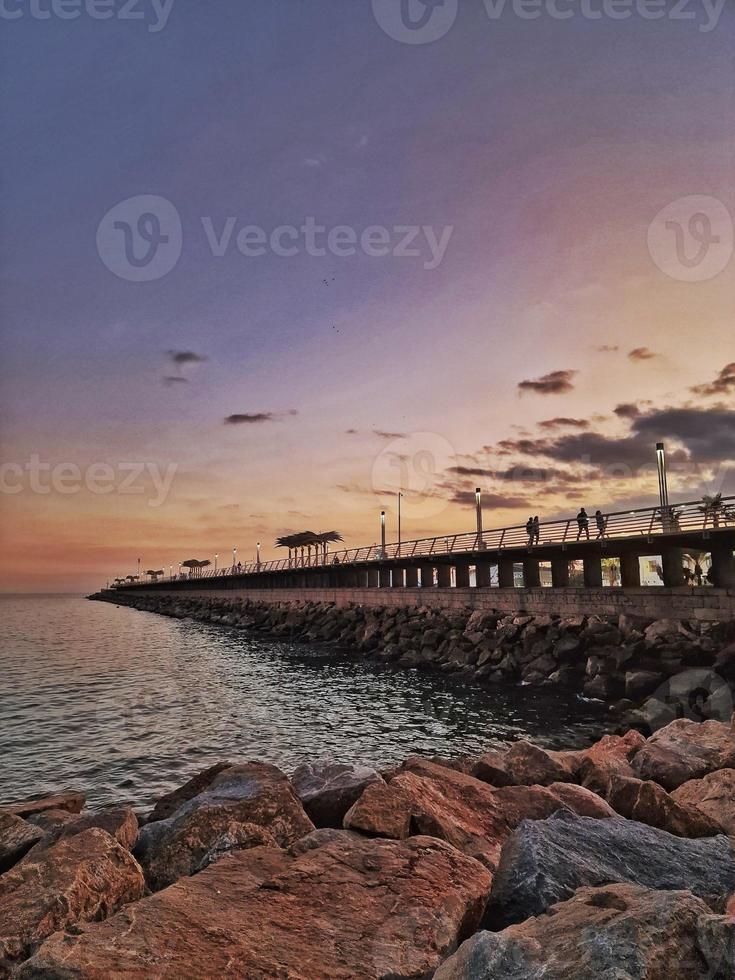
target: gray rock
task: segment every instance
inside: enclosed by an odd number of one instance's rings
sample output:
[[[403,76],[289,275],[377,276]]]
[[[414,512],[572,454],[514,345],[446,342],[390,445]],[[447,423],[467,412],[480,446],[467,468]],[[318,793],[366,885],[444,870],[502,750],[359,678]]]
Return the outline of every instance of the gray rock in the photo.
[[[0,811],[0,874],[8,870],[15,864],[39,841],[44,837],[44,831],[39,827],[34,826],[20,817],[13,814]]]
[[[491,928],[501,928],[544,912],[556,903],[570,898],[576,889],[585,886],[597,887],[617,882],[627,882],[661,890],[689,889],[719,913],[735,889],[735,855],[729,838],[724,836],[690,840],[629,820],[602,820],[561,812],[544,821],[524,821],[503,847],[486,915],[486,923]]]
[[[292,776],[291,782],[304,807],[308,816],[317,828],[341,828],[344,815],[362,794],[366,787],[372,783],[383,781],[379,773],[374,769],[364,765],[343,763],[328,761],[305,763],[298,767]]]

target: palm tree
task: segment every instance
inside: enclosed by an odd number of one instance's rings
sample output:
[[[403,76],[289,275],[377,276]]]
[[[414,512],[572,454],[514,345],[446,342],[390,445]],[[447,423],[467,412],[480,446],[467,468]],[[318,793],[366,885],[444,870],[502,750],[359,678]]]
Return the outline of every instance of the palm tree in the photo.
[[[718,529],[720,516],[725,508],[721,492],[714,495],[703,495],[701,505],[698,509],[704,514],[704,525],[706,528],[708,517],[712,516],[713,527]]]
[[[150,576],[152,581],[156,582],[159,576],[163,576],[163,570],[150,570],[150,569],[145,572],[146,575]]]
[[[343,536],[337,531],[332,530],[327,532],[321,532],[316,536],[317,540],[317,545],[321,546],[323,563],[326,564],[327,560],[328,546],[329,544],[343,541]]]

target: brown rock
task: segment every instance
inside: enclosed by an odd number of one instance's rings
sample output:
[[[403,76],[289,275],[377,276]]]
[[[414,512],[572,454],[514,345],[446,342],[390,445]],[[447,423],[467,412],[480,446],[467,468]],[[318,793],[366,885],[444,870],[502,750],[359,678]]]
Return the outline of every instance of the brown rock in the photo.
[[[123,977],[127,980],[179,980],[183,977],[297,978],[307,980],[428,977],[463,938],[477,928],[492,880],[485,868],[441,841],[418,837],[405,842],[344,838],[295,856],[263,847],[231,854],[210,868],[124,910],[107,922],[52,937],[18,973],[18,980],[41,976],[66,976],[81,980]]]
[[[556,752],[544,749],[524,740],[520,740],[512,745],[504,757],[504,765],[514,785],[548,785],[558,782],[570,782],[574,780],[575,769],[577,761],[577,753]]]
[[[292,775],[291,782],[305,809],[307,814],[316,827],[327,827],[340,828],[345,814],[370,783],[382,782],[382,776],[374,769],[363,765],[332,762],[316,762],[300,765]]]
[[[700,779],[688,781],[672,792],[671,796],[679,804],[695,808],[718,823],[728,835],[735,836],[735,769],[722,769],[708,774]]]
[[[473,759],[466,771],[476,778],[491,785],[498,787],[513,785],[513,780],[505,763],[505,752],[487,752]]]
[[[560,786],[520,786],[495,789],[472,777],[415,757],[407,761],[404,768],[385,787],[375,784],[369,787],[345,817],[344,828],[372,835],[404,839],[413,834],[426,834],[446,840],[465,853],[480,860],[492,870],[496,867],[503,843],[523,819],[543,819],[560,809],[568,808],[577,813],[600,817],[616,816],[614,812],[605,802],[581,787],[571,786],[560,792]]]
[[[15,815],[8,812],[0,811],[0,874],[6,871],[19,861],[44,835],[43,831]]]
[[[36,845],[28,858],[35,857],[42,850],[46,850],[61,839],[70,837],[93,828],[98,828],[105,831],[128,850],[132,850],[136,842],[138,834],[138,819],[131,809],[123,807],[110,807],[94,811],[87,811],[75,816],[70,814],[67,820],[56,822],[40,843]]]
[[[146,889],[141,869],[128,851],[102,830],[90,829],[60,842],[34,860],[26,859],[0,878],[0,975],[16,961],[28,955],[51,934],[78,923],[104,919],[125,904],[141,898]]]
[[[435,972],[434,980],[579,980],[620,977],[629,980],[729,980],[732,976],[732,955],[735,942],[735,922],[727,916],[713,915],[704,903],[687,891],[658,891],[631,884],[612,884],[596,888],[582,887],[569,900],[552,907],[547,913],[495,933],[479,932],[469,940]]]
[[[586,788],[605,796],[611,776],[618,775],[632,777],[634,773],[629,762],[646,743],[644,736],[632,729],[623,736],[615,735],[606,735],[591,747],[583,751],[581,760],[577,773],[578,778]]]
[[[230,850],[270,844],[286,847],[314,829],[286,776],[275,766],[253,762],[224,769],[214,776],[202,793],[187,800],[168,818],[149,823],[141,829],[135,851],[136,856],[143,866],[149,886],[155,890],[165,887],[184,875],[189,875]]]
[[[716,770],[735,767],[735,731],[728,725],[712,720],[699,723],[679,718],[655,733],[635,755],[632,764],[635,775],[642,779],[651,779],[671,791],[689,780],[700,778]]]
[[[85,804],[85,794],[72,792],[66,792],[59,794],[6,804],[0,805],[0,809],[25,818],[51,810],[61,810],[73,813],[79,813]]]
[[[691,838],[715,836],[723,833],[723,829],[715,820],[693,807],[681,804],[674,799],[657,783],[617,775],[610,778],[607,797],[609,804],[622,816],[664,830],[681,837]]]
[[[226,761],[221,761],[195,775],[182,786],[160,798],[156,803],[148,818],[147,823],[168,818],[183,804],[197,796],[208,788],[214,779],[224,770],[230,768],[232,764]]]

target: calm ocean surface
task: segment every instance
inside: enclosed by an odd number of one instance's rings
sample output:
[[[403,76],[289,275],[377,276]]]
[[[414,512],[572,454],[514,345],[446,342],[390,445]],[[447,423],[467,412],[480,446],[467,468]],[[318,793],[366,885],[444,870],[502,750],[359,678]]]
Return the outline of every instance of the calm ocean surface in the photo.
[[[510,738],[526,736],[556,748],[586,744],[605,728],[606,709],[566,696],[543,694],[519,687],[502,693],[442,676],[387,669],[323,648],[248,637],[242,631],[170,619],[71,596],[0,596],[0,802],[64,788],[84,789],[91,804],[121,801],[144,805],[218,759],[255,759],[274,762],[288,772],[305,759],[327,758],[386,765],[412,753],[437,754],[480,751]]]

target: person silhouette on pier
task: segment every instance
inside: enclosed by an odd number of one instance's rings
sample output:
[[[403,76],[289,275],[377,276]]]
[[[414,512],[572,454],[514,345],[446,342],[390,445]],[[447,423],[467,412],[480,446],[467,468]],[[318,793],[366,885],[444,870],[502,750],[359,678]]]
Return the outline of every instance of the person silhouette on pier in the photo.
[[[595,519],[598,532],[597,538],[600,539],[605,537],[606,525],[606,521],[604,516],[600,510],[598,509],[595,514]]]
[[[532,516],[529,516],[526,525],[526,532],[528,536],[528,545],[529,547],[533,545],[535,535],[534,520]]]
[[[540,543],[540,520],[537,514],[533,519],[532,525],[533,533],[533,543],[538,544]]]
[[[580,540],[583,533],[585,533],[588,541],[590,539],[589,526],[589,517],[584,507],[582,507],[577,516],[578,531],[577,540]]]

